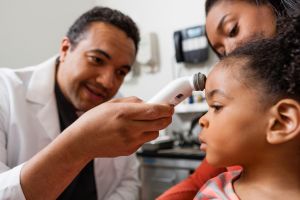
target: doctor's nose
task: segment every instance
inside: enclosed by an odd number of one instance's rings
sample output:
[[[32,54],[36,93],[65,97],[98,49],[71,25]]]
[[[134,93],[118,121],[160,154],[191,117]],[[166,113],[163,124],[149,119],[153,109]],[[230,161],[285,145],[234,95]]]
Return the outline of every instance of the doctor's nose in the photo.
[[[102,73],[97,76],[96,81],[102,85],[104,87],[108,89],[110,89],[114,87],[115,81],[115,74],[110,72],[104,72],[106,73]]]

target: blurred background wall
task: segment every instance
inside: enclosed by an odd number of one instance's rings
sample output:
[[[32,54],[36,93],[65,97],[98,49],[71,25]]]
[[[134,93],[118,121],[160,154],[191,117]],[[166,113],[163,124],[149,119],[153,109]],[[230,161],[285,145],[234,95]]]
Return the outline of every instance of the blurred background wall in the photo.
[[[140,48],[140,53],[149,52],[149,47],[155,52],[150,54],[151,62],[151,67],[147,63],[137,65],[136,70],[128,76],[125,83],[121,89],[124,96],[129,96],[134,95],[146,100],[150,98],[162,87],[172,80],[178,77],[192,74],[199,71],[207,73],[210,68],[217,58],[210,52],[208,60],[202,63],[196,64],[188,64],[176,63],[175,56],[173,35],[174,31],[190,27],[201,25],[205,24],[204,0],[139,0],[86,0],[82,1],[64,0],[53,0],[49,1],[31,0],[22,1],[10,0],[0,0],[0,67],[8,67],[17,68],[37,64],[54,55],[58,52],[60,42],[69,27],[80,14],[96,5],[105,6],[120,10],[134,19],[137,23],[143,36]],[[141,63],[150,56],[140,56]],[[143,40],[149,38],[150,34],[154,40]]]
[[[59,45],[61,40],[68,28],[79,15],[83,12],[95,5],[94,0],[75,1],[73,0],[52,0],[48,1],[32,0],[27,0],[23,1],[19,0],[0,0],[0,67],[8,67],[17,68],[37,64],[54,55],[58,52]]]

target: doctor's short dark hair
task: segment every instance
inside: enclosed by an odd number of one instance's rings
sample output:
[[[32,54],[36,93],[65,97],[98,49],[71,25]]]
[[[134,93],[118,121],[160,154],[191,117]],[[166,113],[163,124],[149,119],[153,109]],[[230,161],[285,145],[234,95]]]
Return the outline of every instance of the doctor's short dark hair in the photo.
[[[128,16],[120,12],[120,11],[105,7],[95,7],[81,15],[73,24],[69,29],[66,36],[68,37],[71,43],[71,50],[73,50],[77,45],[84,37],[84,35],[88,30],[91,23],[96,22],[101,22],[109,24],[114,26],[125,32],[127,36],[133,40],[136,50],[136,54],[138,50],[138,46],[140,39],[140,35],[139,30],[135,22]]]
[[[221,60],[225,67],[234,67],[238,65],[233,63],[239,63],[240,69],[245,85],[258,90],[257,94],[260,98],[260,101],[267,105],[271,105],[279,101],[280,99],[287,98],[293,99],[300,102],[300,21],[300,14],[292,17],[285,17],[279,20],[278,27],[279,25],[278,35],[273,38],[254,41],[236,49],[226,57]]]

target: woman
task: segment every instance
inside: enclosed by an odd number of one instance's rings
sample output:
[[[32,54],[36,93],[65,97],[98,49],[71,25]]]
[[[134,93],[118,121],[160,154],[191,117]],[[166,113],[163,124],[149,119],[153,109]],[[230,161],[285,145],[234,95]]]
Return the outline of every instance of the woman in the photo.
[[[207,0],[205,5],[206,17],[206,30],[208,40],[212,48],[219,57],[225,56],[235,48],[251,40],[266,37],[273,37],[276,33],[276,21],[277,17],[291,14],[296,10],[299,5],[295,0],[284,0],[280,1],[276,0],[247,0],[243,1],[235,0]],[[216,169],[211,166],[204,160],[202,163],[190,177],[173,187],[161,195],[157,200],[178,200],[193,199],[201,186],[208,180],[222,172],[226,171],[225,167],[221,169]]]

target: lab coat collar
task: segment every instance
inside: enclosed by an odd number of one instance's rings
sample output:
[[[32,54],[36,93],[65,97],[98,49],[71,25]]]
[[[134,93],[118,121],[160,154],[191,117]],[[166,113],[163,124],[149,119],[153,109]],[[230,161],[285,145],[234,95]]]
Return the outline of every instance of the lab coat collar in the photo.
[[[56,61],[57,56],[56,56],[36,66],[35,65],[36,69],[33,73],[32,78],[29,83],[26,98],[30,101],[43,105],[47,104],[47,103],[51,98],[51,97],[54,93],[54,85],[56,73],[55,61]]]
[[[61,132],[59,124],[58,112],[57,111],[56,100],[54,91],[56,71],[56,60],[57,56],[56,56],[34,67],[32,77],[29,83],[27,92],[26,96],[27,100],[35,104],[38,104],[42,106],[37,113],[37,117],[47,133],[49,137],[53,140]]]

